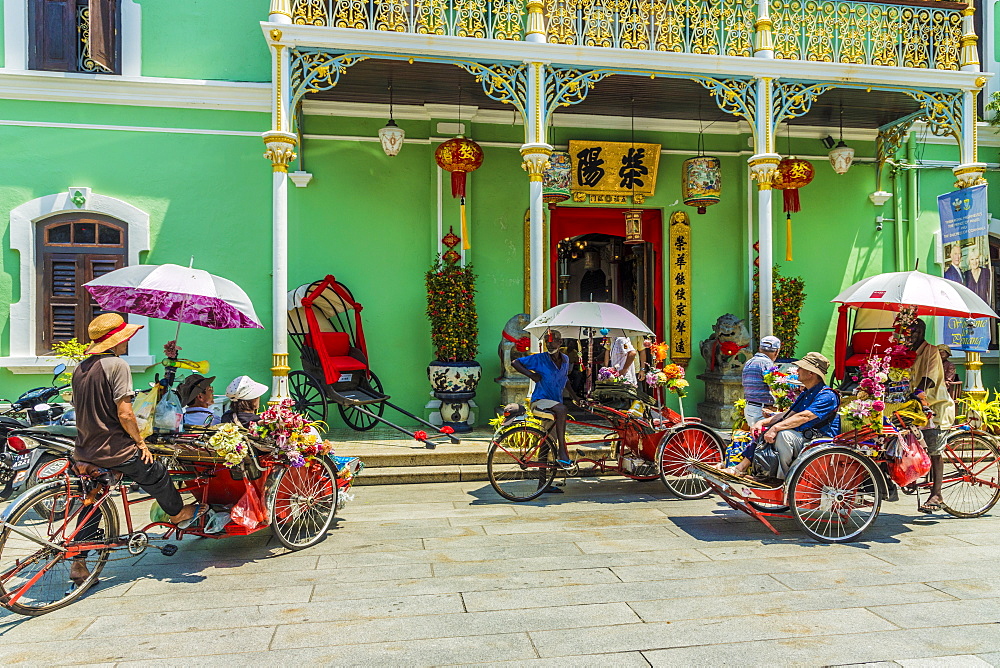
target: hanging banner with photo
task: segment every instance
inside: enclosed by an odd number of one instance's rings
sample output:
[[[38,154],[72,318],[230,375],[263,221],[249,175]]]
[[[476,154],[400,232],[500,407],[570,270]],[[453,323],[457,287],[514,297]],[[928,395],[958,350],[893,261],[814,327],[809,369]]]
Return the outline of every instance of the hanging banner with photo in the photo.
[[[942,251],[945,264],[944,278],[963,284],[974,292],[992,307],[994,303],[988,235],[987,185],[980,185],[943,194],[938,197],[941,232]],[[990,342],[990,319],[982,318],[968,321],[962,318],[944,317],[943,342],[955,349],[985,352]]]

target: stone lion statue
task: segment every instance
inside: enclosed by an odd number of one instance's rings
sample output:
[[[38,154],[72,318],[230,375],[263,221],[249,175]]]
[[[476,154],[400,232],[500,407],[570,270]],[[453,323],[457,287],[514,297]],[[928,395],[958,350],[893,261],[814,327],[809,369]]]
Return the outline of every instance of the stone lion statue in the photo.
[[[738,375],[744,363],[750,356],[751,352],[749,348],[751,341],[749,332],[744,321],[733,314],[726,314],[718,318],[713,328],[713,333],[708,339],[701,341],[700,346],[701,353],[706,361],[706,371],[725,375]]]

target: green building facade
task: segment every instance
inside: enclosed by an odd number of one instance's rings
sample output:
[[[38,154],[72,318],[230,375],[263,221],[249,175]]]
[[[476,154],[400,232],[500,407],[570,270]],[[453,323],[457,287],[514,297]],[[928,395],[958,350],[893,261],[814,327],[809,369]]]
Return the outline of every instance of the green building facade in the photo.
[[[361,301],[371,364],[395,402],[416,411],[428,401],[426,366],[432,358],[423,275],[441,249],[439,230],[460,229],[458,205],[434,159],[436,146],[462,131],[485,150],[483,166],[469,176],[467,253],[478,275],[479,359],[484,368],[477,403],[486,414],[499,402],[497,346],[508,318],[548,306],[558,277],[550,258],[533,266],[525,244],[546,234],[540,187],[529,179],[551,151],[577,140],[661,144],[655,194],[638,203],[562,202],[562,209],[642,209],[657,212],[664,225],[675,211],[687,211],[691,222],[691,329],[695,348],[721,314],[748,317],[755,244],[760,238],[768,156],[793,154],[812,161],[816,178],[800,192],[802,211],[793,215],[793,260],[786,260],[784,215],[778,195],[770,205],[771,254],[784,275],[802,276],[807,292],[797,353],[818,349],[832,358],[836,320],[832,296],[862,277],[914,266],[941,274],[936,196],[955,188],[955,166],[983,163],[989,180],[1000,143],[986,126],[973,142],[977,94],[996,86],[977,70],[994,70],[993,51],[966,40],[973,16],[954,3],[932,3],[945,13],[928,38],[930,61],[900,52],[897,64],[879,65],[876,44],[852,61],[840,45],[827,63],[788,53],[787,17],[775,2],[769,14],[755,3],[725,1],[728,14],[714,17],[719,43],[698,47],[695,27],[682,25],[676,42],[605,46],[578,12],[573,35],[564,1],[494,3],[482,10],[482,33],[447,2],[412,3],[408,14],[391,2],[360,2],[368,14],[351,18],[341,2],[119,0],[111,72],[40,70],[33,0],[0,0],[5,23],[0,74],[0,130],[6,155],[0,165],[0,304],[0,398],[10,398],[42,382],[55,362],[48,354],[53,336],[84,335],[89,302],[52,315],[107,256],[121,263],[188,263],[234,280],[249,294],[266,329],[211,331],[188,325],[181,328],[182,357],[210,360],[217,386],[244,372],[261,381],[282,365],[273,335],[282,266],[287,290],[333,273]],[[721,159],[722,199],[701,215],[683,204],[681,163],[702,151]],[[42,232],[53,222],[110,221],[125,233],[121,246],[53,248]],[[151,380],[175,324],[151,320],[128,354],[139,382]],[[834,174],[821,139],[840,132],[857,152],[847,174]],[[377,139],[389,116],[388,84],[394,91],[393,116],[407,136],[399,155],[388,158]],[[702,397],[704,362],[696,352],[690,360],[688,413]],[[264,136],[289,138],[295,157],[263,159]],[[285,258],[273,254],[282,206],[287,216]],[[668,294],[650,325],[669,336]],[[985,355],[984,384],[996,386],[996,353]],[[835,3],[891,11],[897,4]],[[53,273],[60,260],[75,267],[73,276]],[[892,193],[880,207],[868,196],[877,191]],[[894,134],[893,123],[915,120]],[[299,367],[294,348],[287,365]],[[662,246],[655,262],[668,262]]]

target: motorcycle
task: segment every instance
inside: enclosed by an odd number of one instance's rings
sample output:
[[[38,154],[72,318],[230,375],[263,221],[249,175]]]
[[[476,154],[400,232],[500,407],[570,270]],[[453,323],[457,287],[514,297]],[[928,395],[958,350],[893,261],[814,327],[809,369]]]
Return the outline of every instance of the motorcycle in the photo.
[[[76,431],[70,420],[73,414],[72,409],[66,410],[64,405],[47,403],[69,386],[55,386],[56,378],[65,371],[65,365],[61,364],[54,368],[53,385],[46,387],[35,388],[21,395],[7,410],[0,414],[0,502],[17,493],[34,485],[67,467],[75,444]]]

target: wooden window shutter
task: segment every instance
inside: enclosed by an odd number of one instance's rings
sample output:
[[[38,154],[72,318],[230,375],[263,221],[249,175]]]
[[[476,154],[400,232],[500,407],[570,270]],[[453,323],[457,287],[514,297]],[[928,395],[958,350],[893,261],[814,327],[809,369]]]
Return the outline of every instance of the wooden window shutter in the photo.
[[[117,0],[89,0],[89,14],[90,30],[89,34],[91,59],[109,72],[115,72],[115,59],[117,40]]]
[[[60,71],[77,71],[77,33],[76,0],[30,0],[29,23],[30,48],[29,53],[29,68],[37,70]]]
[[[45,316],[40,337],[41,351],[46,352],[51,351],[54,341],[64,341],[77,337],[82,317],[78,296],[81,289],[81,276],[78,267],[77,256],[72,254],[48,254],[45,259],[45,276],[43,300],[46,305],[44,312]]]
[[[79,289],[83,298],[85,313],[85,319],[83,337],[87,336],[85,329],[87,323],[99,314],[107,312],[94,301],[90,294],[82,285],[114,270],[124,267],[124,257],[120,255],[93,254],[78,256],[83,264],[82,278]],[[84,340],[80,335],[77,340]]]

